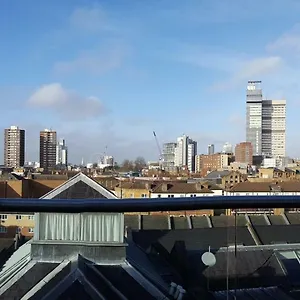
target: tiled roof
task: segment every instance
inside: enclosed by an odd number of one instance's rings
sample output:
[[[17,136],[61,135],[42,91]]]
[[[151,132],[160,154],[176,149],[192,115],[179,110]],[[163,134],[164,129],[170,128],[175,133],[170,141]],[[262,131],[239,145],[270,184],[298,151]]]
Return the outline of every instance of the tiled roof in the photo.
[[[188,221],[187,217],[170,217],[171,224],[171,228],[174,229],[188,229],[189,227]]]
[[[241,182],[237,184],[233,187],[231,189],[232,192],[269,192],[273,191],[292,192],[300,192],[300,181],[285,181],[277,183],[263,182],[256,182],[244,181],[246,182]]]
[[[159,229],[163,230],[165,229],[169,229],[168,220],[168,216],[164,215],[160,216],[152,215],[142,215],[141,218],[142,223],[141,225],[143,230],[152,229]]]
[[[290,223],[291,224],[300,224],[300,213],[286,213],[286,216],[288,220]]]
[[[195,183],[177,182],[173,182],[171,183],[162,183],[153,188],[152,191],[154,193],[179,193],[186,194],[193,193],[197,194],[202,193],[213,193],[213,192],[200,183]]]
[[[210,283],[210,288],[213,290],[225,290],[227,287],[226,278],[228,273],[229,285],[229,289],[234,288],[237,283],[239,288],[250,288],[277,285],[288,282],[284,272],[273,251],[271,250],[240,250],[236,253],[233,251],[219,251],[215,253],[216,260],[216,264],[208,269],[201,262],[201,258],[197,269],[198,275],[196,278],[203,274],[205,278],[209,277]],[[198,258],[195,256],[191,263],[194,265],[194,260]],[[229,261],[229,265],[227,265],[227,261]],[[235,284],[235,279],[238,280]]]
[[[226,171],[213,171],[209,173],[209,174],[205,176],[205,179],[214,179],[221,178],[230,174],[232,172],[228,171],[224,170]]]
[[[136,230],[140,229],[139,226],[139,216],[137,215],[125,215],[124,217],[124,221],[125,227],[130,227],[132,229]]]
[[[119,188],[130,189],[149,189],[154,188],[156,184],[151,182],[136,181],[132,182],[126,181],[121,181],[115,186]]]
[[[205,216],[193,216],[192,218],[191,216],[192,227],[196,229],[197,228],[207,228],[211,227],[209,225],[208,218]]]
[[[224,216],[212,216],[210,217],[212,222],[213,227],[220,227],[235,226],[235,222],[237,226],[245,226],[247,225],[247,221],[244,215],[237,216],[235,220],[235,217],[233,216],[228,216],[222,215]]]
[[[147,230],[132,232],[134,241],[144,249],[150,249],[152,244],[158,242],[166,249],[170,252],[172,249],[176,241],[184,241],[187,250],[195,250],[208,249],[208,247],[216,249],[230,245],[233,245],[235,241],[235,229],[231,227],[227,228],[204,228],[200,229],[162,230]],[[252,245],[256,245],[250,233],[246,227],[238,227],[236,231],[237,244]]]
[[[264,225],[266,226],[260,225],[262,226],[254,226],[254,228],[259,238],[263,244],[272,244],[285,243],[283,242],[290,243],[300,243],[300,237],[299,233],[300,229],[300,225],[274,225],[276,226]]]

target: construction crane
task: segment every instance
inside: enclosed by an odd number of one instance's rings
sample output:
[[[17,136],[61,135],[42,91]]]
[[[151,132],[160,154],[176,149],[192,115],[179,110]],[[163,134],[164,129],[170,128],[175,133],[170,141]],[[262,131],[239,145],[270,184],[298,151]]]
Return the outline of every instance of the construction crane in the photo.
[[[153,133],[157,146],[159,153],[159,163],[161,168],[163,157],[160,145],[158,139],[156,135],[156,133],[154,130]]]

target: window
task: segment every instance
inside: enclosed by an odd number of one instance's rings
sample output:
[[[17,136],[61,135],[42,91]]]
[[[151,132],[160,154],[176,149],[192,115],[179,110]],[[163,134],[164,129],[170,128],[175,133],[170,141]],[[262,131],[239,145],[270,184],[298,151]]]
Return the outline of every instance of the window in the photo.
[[[0,233],[7,233],[7,228],[3,226],[0,226]]]
[[[3,220],[7,220],[8,216],[6,215],[0,215],[0,219]]]
[[[147,198],[147,194],[141,194],[142,199],[143,198]]]
[[[31,233],[35,232],[34,231],[34,228],[29,228],[28,232]]]
[[[29,215],[28,218],[28,220],[34,220],[34,215]]]
[[[16,215],[16,220],[21,220],[22,218],[22,216],[20,215]]]
[[[159,193],[158,198],[161,198],[161,195]]]

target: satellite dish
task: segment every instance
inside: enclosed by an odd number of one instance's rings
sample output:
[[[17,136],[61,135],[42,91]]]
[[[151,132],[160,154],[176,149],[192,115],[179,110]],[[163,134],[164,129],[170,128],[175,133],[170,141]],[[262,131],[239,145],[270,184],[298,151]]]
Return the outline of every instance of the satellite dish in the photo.
[[[214,254],[210,252],[206,252],[202,255],[201,259],[204,265],[209,266],[207,267],[211,267],[215,265],[216,263],[216,258]]]

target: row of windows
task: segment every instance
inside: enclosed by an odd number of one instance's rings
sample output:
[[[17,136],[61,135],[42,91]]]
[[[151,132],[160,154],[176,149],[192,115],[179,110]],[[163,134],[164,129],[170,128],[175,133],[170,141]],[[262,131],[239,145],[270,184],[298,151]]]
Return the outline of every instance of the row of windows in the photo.
[[[15,216],[16,220],[20,220],[26,218],[28,218],[28,220],[34,220],[34,215],[26,215],[28,216],[24,215],[17,215]],[[6,220],[8,219],[8,215],[2,214],[0,216],[0,220]]]
[[[0,233],[7,233],[7,227],[1,226],[0,227]],[[34,228],[28,228],[28,232],[30,233],[34,233]],[[18,231],[21,232],[21,228],[18,228]]]

